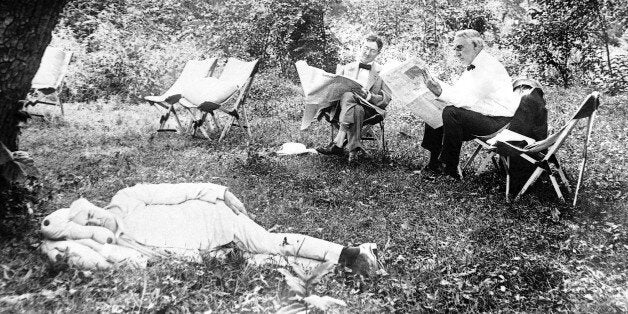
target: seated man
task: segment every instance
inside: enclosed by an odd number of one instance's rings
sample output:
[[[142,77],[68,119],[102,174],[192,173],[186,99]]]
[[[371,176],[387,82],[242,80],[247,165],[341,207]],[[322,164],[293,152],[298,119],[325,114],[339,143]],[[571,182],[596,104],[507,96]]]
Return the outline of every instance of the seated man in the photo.
[[[363,150],[361,142],[361,136],[363,121],[368,118],[376,114],[375,110],[358,104],[363,101],[367,101],[372,104],[383,109],[387,106],[391,99],[390,92],[379,75],[381,70],[381,66],[373,61],[380,54],[383,43],[381,39],[375,35],[371,35],[364,40],[359,57],[359,62],[354,62],[343,66],[339,66],[336,73],[342,75],[355,79],[364,87],[362,89],[345,93],[340,101],[340,112],[336,113],[334,108],[330,115],[332,118],[338,113],[339,128],[339,132],[333,141],[326,147],[318,148],[317,151],[322,154],[343,156],[344,152],[343,148],[346,140],[346,150],[349,151],[349,160],[355,160],[359,152]]]
[[[426,124],[422,146],[430,152],[430,159],[428,164],[424,169],[435,172],[439,172],[443,162],[445,173],[458,181],[461,177],[461,172],[458,165],[460,152],[463,141],[471,140],[473,135],[487,135],[495,132],[504,126],[510,121],[518,106],[518,100],[512,90],[511,79],[503,65],[494,57],[483,50],[484,42],[477,31],[469,29],[456,32],[453,44],[455,54],[467,69],[453,86],[438,82],[428,72],[423,72],[424,79],[429,90],[439,99],[449,103],[442,112],[443,126],[435,129]]]
[[[300,234],[278,233],[269,232],[249,218],[245,207],[226,187],[209,183],[181,183],[177,184],[142,184],[120,190],[112,199],[110,205],[102,209],[83,199],[76,200],[69,208],[59,209],[43,219],[41,230],[45,240],[42,249],[52,260],[68,260],[79,267],[104,269],[119,264],[124,264],[141,267],[146,265],[146,259],[176,255],[200,260],[200,252],[217,252],[230,243],[245,252],[275,256],[303,258],[297,261],[331,262],[339,263],[353,269],[357,273],[368,276],[376,273],[380,266],[376,256],[376,243],[366,243],[356,247],[349,247]],[[250,256],[258,261],[257,256]]]

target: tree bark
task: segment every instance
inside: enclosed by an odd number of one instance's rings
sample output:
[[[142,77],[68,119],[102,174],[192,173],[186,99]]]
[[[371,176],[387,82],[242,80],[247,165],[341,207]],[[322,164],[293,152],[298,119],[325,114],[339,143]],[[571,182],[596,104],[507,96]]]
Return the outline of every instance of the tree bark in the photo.
[[[52,36],[52,31],[57,23],[62,9],[68,0],[2,0],[0,4],[0,139],[12,152],[18,149],[19,122],[21,118],[20,112],[23,107],[19,101],[25,99],[31,85],[32,80],[38,68],[45,49],[50,43]]]

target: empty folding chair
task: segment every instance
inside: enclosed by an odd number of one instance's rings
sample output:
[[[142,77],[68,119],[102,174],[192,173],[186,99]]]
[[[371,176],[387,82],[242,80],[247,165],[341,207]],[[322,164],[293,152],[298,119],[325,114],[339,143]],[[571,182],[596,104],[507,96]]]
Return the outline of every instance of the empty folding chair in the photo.
[[[215,114],[215,110],[219,110],[224,112],[229,115],[229,121],[224,127],[218,141],[222,141],[230,129],[232,125],[236,125],[246,129],[246,133],[250,141],[251,133],[245,105],[248,94],[258,67],[258,59],[248,62],[233,58],[229,58],[222,72],[218,78],[212,77],[197,80],[186,86],[179,103],[187,109],[197,109],[202,113],[200,118],[193,121],[191,127],[195,136],[199,131],[209,138],[203,126],[208,114],[212,116],[214,122],[219,129],[220,124]],[[228,106],[232,99],[236,99],[231,106]],[[242,118],[244,125],[240,121]]]
[[[149,102],[149,104],[166,109],[166,111],[160,118],[158,132],[175,132],[175,129],[166,129],[165,127],[167,122],[172,114],[180,130],[184,130],[174,106],[180,100],[182,92],[186,87],[199,79],[209,77],[212,73],[216,64],[216,58],[211,58],[204,60],[191,60],[186,63],[180,75],[171,87],[161,95],[155,96],[145,96],[144,99]]]
[[[494,143],[496,151],[504,160],[506,167],[508,167],[512,157],[520,157],[535,166],[535,169],[516,196],[515,200],[522,196],[526,191],[543,173],[547,173],[557,195],[561,201],[565,201],[560,189],[556,175],[557,174],[569,192],[571,193],[571,188],[566,176],[556,156],[558,151],[561,147],[577,123],[581,120],[587,119],[587,130],[582,152],[582,160],[580,166],[578,178],[573,199],[573,206],[575,206],[578,196],[579,189],[582,182],[584,170],[587,159],[587,151],[595,115],[599,106],[599,92],[594,92],[587,96],[572,118],[560,129],[554,134],[540,141],[533,141],[523,147],[519,147],[510,143],[507,137],[495,138]],[[507,171],[507,184],[506,193],[509,194],[509,184],[510,178]]]
[[[31,89],[27,97],[26,107],[41,104],[59,106],[63,116],[64,110],[63,105],[59,97],[67,70],[72,57],[72,52],[67,52],[59,48],[48,46],[45,51],[40,63],[39,68],[34,77],[31,83]],[[44,116],[40,114],[29,112],[29,114],[36,116]]]

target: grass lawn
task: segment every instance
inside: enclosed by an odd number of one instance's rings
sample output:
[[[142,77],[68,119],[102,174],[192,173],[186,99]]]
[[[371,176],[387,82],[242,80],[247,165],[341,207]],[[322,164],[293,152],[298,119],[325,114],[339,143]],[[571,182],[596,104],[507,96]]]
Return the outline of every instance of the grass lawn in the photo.
[[[344,275],[341,269],[321,282],[315,293],[344,300],[348,307],[335,309],[341,312],[560,312],[603,313],[628,311],[628,168],[626,155],[628,138],[628,96],[603,96],[589,151],[589,161],[578,205],[574,208],[558,202],[548,182],[539,184],[514,205],[504,201],[504,178],[492,169],[478,176],[470,174],[460,184],[440,177],[431,182],[414,173],[426,162],[426,152],[420,148],[423,124],[405,110],[392,103],[386,125],[390,155],[384,162],[376,152],[357,166],[341,159],[312,155],[279,157],[268,154],[287,141],[299,141],[311,147],[328,142],[328,126],[318,122],[310,132],[298,132],[301,107],[298,87],[261,74],[254,84],[249,105],[254,143],[247,149],[242,130],[234,127],[224,143],[177,134],[155,134],[159,112],[146,104],[132,105],[119,101],[67,104],[65,118],[53,117],[49,123],[34,120],[21,137],[20,149],[30,151],[42,173],[42,190],[31,219],[6,220],[1,245],[0,307],[5,311],[104,312],[155,311],[274,312],[289,302],[290,295],[282,275],[271,267],[251,267],[235,254],[225,261],[206,259],[202,265],[168,260],[141,270],[83,271],[49,263],[37,250],[42,237],[37,233],[39,218],[82,197],[104,207],[117,190],[139,183],[184,182],[212,182],[229,186],[262,226],[279,231],[298,232],[343,244],[378,243],[389,276],[363,281]],[[562,125],[590,90],[547,88],[550,131]],[[585,128],[584,122],[578,126],[559,155],[570,177],[575,177]],[[473,145],[466,144],[463,154],[469,154]]]

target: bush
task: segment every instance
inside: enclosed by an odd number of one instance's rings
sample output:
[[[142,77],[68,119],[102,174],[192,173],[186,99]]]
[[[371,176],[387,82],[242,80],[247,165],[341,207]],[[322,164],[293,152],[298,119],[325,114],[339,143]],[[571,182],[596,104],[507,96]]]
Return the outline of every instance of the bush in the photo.
[[[586,77],[587,83],[589,83],[612,95],[616,95],[623,92],[628,92],[628,55],[618,55],[611,59],[612,72],[607,67],[607,63],[600,58],[595,63],[594,68],[590,75]]]

